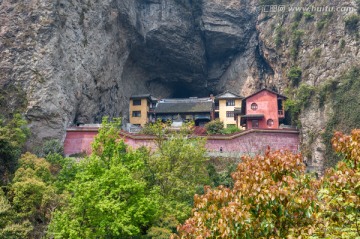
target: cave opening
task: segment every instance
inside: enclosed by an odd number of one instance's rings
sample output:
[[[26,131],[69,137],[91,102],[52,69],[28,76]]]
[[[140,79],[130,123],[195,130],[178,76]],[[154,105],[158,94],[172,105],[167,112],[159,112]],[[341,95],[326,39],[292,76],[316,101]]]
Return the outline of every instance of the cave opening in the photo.
[[[212,92],[211,92],[205,87],[201,87],[195,83],[174,82],[169,85],[172,90],[171,92],[170,98],[178,98],[201,97],[209,97]]]

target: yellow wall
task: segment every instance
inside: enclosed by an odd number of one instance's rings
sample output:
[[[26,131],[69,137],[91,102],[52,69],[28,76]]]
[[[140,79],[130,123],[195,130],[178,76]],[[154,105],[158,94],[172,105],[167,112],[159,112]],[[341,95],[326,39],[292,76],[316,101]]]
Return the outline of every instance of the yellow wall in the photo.
[[[130,123],[133,124],[139,124],[142,126],[144,126],[148,121],[148,111],[149,113],[148,100],[146,99],[141,99],[141,105],[135,106],[133,104],[133,100],[130,100],[129,112],[130,116]],[[141,117],[133,117],[132,114],[133,111],[141,111]]]
[[[238,108],[242,107],[241,106],[241,99],[236,99],[235,102],[235,106],[226,106],[226,99],[220,99],[219,102],[219,119],[224,123],[224,127],[226,128],[228,124],[234,124],[236,127],[236,120],[234,120],[234,117],[229,118],[227,117],[226,116],[226,112],[229,111],[234,111],[235,107]]]

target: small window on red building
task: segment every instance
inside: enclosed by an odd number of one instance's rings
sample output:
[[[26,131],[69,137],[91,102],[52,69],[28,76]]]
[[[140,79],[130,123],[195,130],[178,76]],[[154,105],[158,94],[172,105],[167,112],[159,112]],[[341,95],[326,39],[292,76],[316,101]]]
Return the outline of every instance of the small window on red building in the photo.
[[[274,121],[272,119],[268,119],[267,121],[267,125],[270,127],[272,127],[274,125]]]
[[[256,103],[252,103],[251,105],[251,109],[254,110],[254,111],[258,109],[258,105]]]
[[[257,120],[252,120],[252,128],[259,128],[259,121]]]

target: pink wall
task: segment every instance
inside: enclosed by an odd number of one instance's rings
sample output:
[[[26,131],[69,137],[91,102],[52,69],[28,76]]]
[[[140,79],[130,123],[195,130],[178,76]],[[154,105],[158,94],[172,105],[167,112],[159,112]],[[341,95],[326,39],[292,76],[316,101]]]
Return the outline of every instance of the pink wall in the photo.
[[[64,143],[64,151],[65,155],[70,155],[84,152],[90,155],[91,151],[91,144],[98,132],[98,130],[93,128],[89,129],[85,129],[77,130],[68,129]]]
[[[285,150],[298,151],[300,143],[299,138],[299,133],[296,131],[274,130],[249,130],[242,133],[231,139],[223,139],[223,140],[213,137],[208,138],[206,146],[209,151],[219,152],[221,146],[224,152],[230,152],[253,153],[260,153],[264,152],[269,145],[272,150]]]
[[[299,134],[297,131],[285,130],[268,130],[255,129],[249,130],[234,135],[224,136],[208,136],[206,146],[209,152],[219,152],[221,146],[224,153],[262,153],[269,145],[272,150],[282,150],[287,149],[293,151],[297,151],[300,143],[299,140]],[[65,155],[69,155],[82,152],[91,153],[91,143],[96,135],[98,130],[94,128],[90,129],[80,129],[74,128],[69,130],[68,128],[64,146]],[[121,132],[122,135],[126,144],[133,148],[137,148],[144,146],[154,149],[155,148],[154,137],[142,135],[134,135]]]
[[[268,128],[273,129],[277,129],[279,126],[278,108],[277,101],[277,95],[266,90],[264,90],[253,96],[246,99],[246,115],[251,114],[264,114],[264,118],[260,120],[259,121],[259,128],[263,128],[264,129]],[[274,123],[272,127],[267,126],[267,120],[271,118],[274,122]],[[258,106],[258,110],[252,110],[251,108],[251,104],[255,102]],[[250,129],[252,128],[251,120],[248,120],[247,124],[247,128]]]

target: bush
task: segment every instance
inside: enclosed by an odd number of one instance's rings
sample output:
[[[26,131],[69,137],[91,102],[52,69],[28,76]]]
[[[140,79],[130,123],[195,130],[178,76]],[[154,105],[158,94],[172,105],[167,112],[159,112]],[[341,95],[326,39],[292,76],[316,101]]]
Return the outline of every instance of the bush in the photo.
[[[330,21],[331,17],[333,16],[333,12],[328,12],[326,13],[321,17],[319,22],[317,22],[317,28],[320,32],[325,26],[327,26]]]
[[[350,16],[345,19],[345,27],[348,31],[353,32],[358,31],[359,28],[360,16],[356,14],[354,14]]]
[[[292,33],[293,43],[292,41],[291,55],[294,61],[297,59],[299,53],[299,49],[301,45],[301,38],[304,34],[304,31],[300,30],[294,30],[293,35]]]
[[[50,154],[55,154],[64,155],[64,150],[63,146],[60,141],[56,139],[52,139],[52,140],[45,141],[41,148],[39,149],[37,153],[36,153],[38,157],[45,157]]]
[[[280,26],[275,29],[276,34],[275,39],[275,44],[277,48],[280,47],[283,42],[283,38],[285,34],[285,30]]]
[[[241,130],[235,126],[228,126],[230,127],[225,128],[220,132],[223,134],[233,134],[237,132],[240,132]]]
[[[321,48],[315,48],[313,52],[314,59],[315,58],[320,58],[322,50]]]
[[[346,45],[346,41],[343,39],[341,39],[340,44],[340,49],[344,49]]]
[[[291,67],[287,75],[287,76],[290,81],[293,87],[294,86],[298,86],[301,80],[302,74],[302,69],[300,67],[294,66],[292,67]]]
[[[299,11],[297,13],[296,11],[293,19],[296,23],[297,22],[301,21],[301,20],[303,16],[303,12]]]
[[[304,12],[304,14],[303,15],[306,21],[309,21],[314,19],[314,15],[312,13],[308,12]]]
[[[205,127],[207,131],[208,134],[221,134],[223,129],[224,129],[224,125],[223,122],[218,119],[215,120],[210,122],[205,125]]]

